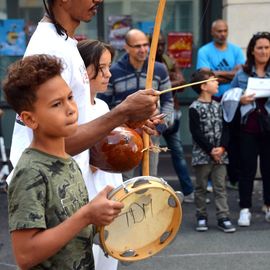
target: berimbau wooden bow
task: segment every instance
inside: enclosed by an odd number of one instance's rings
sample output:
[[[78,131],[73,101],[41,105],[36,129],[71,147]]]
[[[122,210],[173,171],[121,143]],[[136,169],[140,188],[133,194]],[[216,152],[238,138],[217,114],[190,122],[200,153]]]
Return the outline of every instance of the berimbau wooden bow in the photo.
[[[152,38],[148,62],[148,67],[147,71],[146,84],[145,89],[153,88],[152,87],[152,83],[156,53],[158,42],[160,32],[160,28],[163,16],[166,0],[160,0],[159,3],[155,20],[155,23]],[[143,139],[144,149],[145,147],[146,151],[144,151],[142,166],[142,174],[145,176],[149,176],[149,140],[150,142],[149,136],[147,133],[143,132]]]

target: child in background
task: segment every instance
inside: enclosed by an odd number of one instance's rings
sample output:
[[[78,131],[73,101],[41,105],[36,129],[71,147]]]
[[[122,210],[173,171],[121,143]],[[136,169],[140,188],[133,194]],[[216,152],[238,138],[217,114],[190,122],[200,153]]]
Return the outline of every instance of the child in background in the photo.
[[[78,43],[78,49],[86,67],[90,82],[91,101],[90,99],[91,107],[90,116],[92,120],[108,112],[109,107],[103,100],[96,98],[96,94],[106,92],[111,75],[110,68],[114,54],[114,49],[109,44],[96,40],[83,40]],[[111,173],[100,170],[91,166],[93,174],[92,181],[90,181],[88,191],[90,200],[107,185],[118,187],[123,183],[122,174],[118,173]],[[117,270],[118,261],[111,257],[106,257],[103,250],[98,246],[94,244],[93,249],[96,270]]]
[[[55,57],[46,55],[33,55],[16,62],[10,67],[6,78],[3,87],[7,101],[19,115],[23,123],[33,130],[33,139],[30,146],[23,153],[14,170],[13,177],[8,189],[9,195],[9,229],[11,233],[12,246],[17,263],[21,269],[94,269],[94,263],[92,251],[93,224],[99,226],[109,225],[120,212],[124,204],[108,200],[107,195],[113,188],[107,186],[89,203],[87,193],[81,172],[77,164],[65,151],[65,138],[76,132],[78,125],[77,121],[78,117],[77,107],[71,90],[61,76],[63,68],[61,60]]]
[[[207,186],[208,179],[211,178],[213,187],[214,198],[218,228],[226,232],[235,232],[235,228],[232,224],[229,218],[229,208],[227,202],[227,197],[225,184],[226,170],[226,165],[228,162],[227,154],[225,150],[227,146],[229,137],[228,132],[228,128],[224,123],[220,104],[211,98],[218,92],[218,80],[212,80],[192,87],[200,96],[191,105],[189,109],[189,125],[193,140],[192,161],[192,165],[195,171],[195,199],[197,223],[196,231],[208,231],[206,202]],[[215,77],[213,71],[201,69],[192,74],[191,83],[197,82],[213,78]]]

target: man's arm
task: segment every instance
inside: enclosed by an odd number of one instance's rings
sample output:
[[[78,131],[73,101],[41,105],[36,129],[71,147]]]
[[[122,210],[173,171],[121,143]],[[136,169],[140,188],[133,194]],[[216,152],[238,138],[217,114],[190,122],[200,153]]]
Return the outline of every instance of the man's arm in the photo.
[[[143,121],[149,119],[153,115],[156,110],[157,104],[158,98],[159,100],[158,92],[153,90],[140,90],[135,93],[129,96],[121,103],[109,112],[102,116],[92,121],[82,125],[80,125],[76,133],[72,136],[66,139],[66,152],[71,155],[75,155],[81,153],[81,152],[90,148],[97,142],[104,137],[113,129],[127,122],[136,122]]]
[[[241,48],[235,47],[234,52],[235,65],[233,69],[230,71],[215,71],[216,76],[219,78],[219,82],[222,83],[230,83],[233,79],[238,70],[241,69],[241,68],[245,61],[245,60],[242,49]]]
[[[241,67],[244,62],[244,57],[242,52],[240,48],[238,49],[234,49],[233,58],[234,56],[234,61],[235,65],[233,69],[228,71],[220,70],[213,70],[213,71],[218,79],[219,83],[230,83],[234,77],[236,73]],[[198,54],[197,60],[197,64],[196,68],[198,69],[202,68],[209,69],[213,68],[210,62],[210,57],[215,57],[208,54],[205,48],[203,49],[199,49]]]
[[[238,66],[235,66],[233,70],[229,71],[224,71],[220,70],[214,71],[215,75],[218,79],[219,83],[230,83],[234,77],[236,73],[241,67],[241,65],[236,65]]]
[[[207,54],[206,55],[205,49],[201,48],[198,51],[197,60],[196,69],[206,68],[210,69],[211,68],[210,65]]]

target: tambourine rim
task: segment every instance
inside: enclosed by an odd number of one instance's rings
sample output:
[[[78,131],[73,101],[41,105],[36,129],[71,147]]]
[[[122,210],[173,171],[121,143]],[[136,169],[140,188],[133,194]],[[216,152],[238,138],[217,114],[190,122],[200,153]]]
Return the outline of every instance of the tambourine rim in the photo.
[[[115,188],[110,192],[109,193],[107,197],[109,198],[107,199],[111,199],[117,192],[123,188],[126,188],[128,185],[129,184],[136,180],[142,179],[151,180],[160,183],[164,184],[165,187],[169,187],[170,189],[174,191],[172,187],[162,178],[160,178],[152,176],[138,176],[125,181],[119,186]]]
[[[104,236],[104,231],[106,226],[103,226],[99,227],[100,239],[100,241],[102,245],[102,247],[107,254],[119,260],[119,261],[128,262],[137,261],[145,259],[154,255],[162,250],[171,243],[176,236],[180,228],[180,226],[182,222],[182,208],[181,203],[175,192],[171,186],[165,181],[161,178],[154,177],[150,176],[139,176],[125,181],[126,185],[124,186],[126,187],[131,183],[136,182],[134,181],[142,178],[157,182],[157,183],[162,184],[163,184],[165,190],[171,194],[176,200],[177,204],[175,208],[175,212],[178,207],[178,211],[174,213],[174,216],[179,216],[178,222],[176,222],[176,226],[173,229],[172,233],[164,243],[166,243],[166,246],[165,244],[155,251],[148,256],[124,257],[117,256],[116,254],[112,253],[110,249],[107,246],[105,242],[106,241],[103,236]],[[131,192],[126,193],[125,195],[120,198],[118,198],[121,202],[127,197],[134,193],[139,191],[145,189],[145,185],[142,185],[137,187]],[[122,189],[123,189],[124,185],[121,185],[113,190],[114,192],[108,196],[108,198],[112,198],[116,193]],[[157,186],[153,186],[152,189],[161,189],[161,187]]]

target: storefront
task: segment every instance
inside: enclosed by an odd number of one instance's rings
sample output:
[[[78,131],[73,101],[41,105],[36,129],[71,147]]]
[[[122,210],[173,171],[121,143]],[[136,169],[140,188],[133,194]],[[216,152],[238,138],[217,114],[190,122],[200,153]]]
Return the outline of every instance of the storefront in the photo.
[[[222,8],[222,1],[199,0],[167,0],[162,23],[162,31],[165,35],[170,37],[169,42],[170,48],[174,48],[179,61],[182,63],[182,69],[187,82],[195,64],[197,48],[203,43],[209,41],[210,37],[210,25],[212,20],[221,16]],[[131,27],[139,28],[150,35],[153,28],[159,0],[105,0],[103,4],[100,8],[97,16],[89,23],[81,23],[77,33],[77,38],[88,38],[104,40],[113,44],[117,49],[116,57],[123,53],[122,47],[123,43],[123,34]],[[0,79],[2,80],[8,65],[21,57],[29,39],[44,12],[42,0],[7,0],[5,1],[0,1],[0,17],[1,21],[0,28],[2,33],[0,43]],[[189,145],[191,141],[187,125],[187,108],[195,96],[191,89],[187,89],[178,96],[182,105],[183,119],[181,129],[183,143]],[[5,114],[2,120],[3,131],[7,148],[9,148],[13,125],[14,113],[7,105],[1,95],[1,107],[5,109]],[[17,46],[16,50],[3,50],[5,44],[9,44],[7,40],[8,31],[11,36],[13,42],[12,46]],[[10,34],[11,30],[15,33]]]

